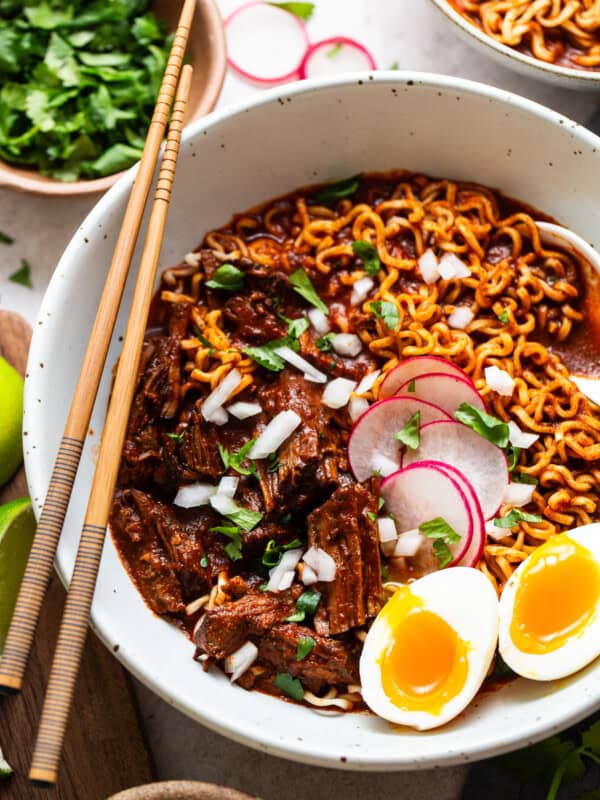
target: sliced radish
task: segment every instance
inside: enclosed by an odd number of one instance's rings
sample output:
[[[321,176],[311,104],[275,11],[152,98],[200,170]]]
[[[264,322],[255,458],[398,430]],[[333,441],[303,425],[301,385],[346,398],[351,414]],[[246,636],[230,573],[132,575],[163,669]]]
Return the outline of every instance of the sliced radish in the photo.
[[[358,418],[351,432],[348,447],[348,456],[351,468],[358,481],[367,480],[375,471],[380,471],[383,475],[388,474],[399,468],[400,460],[401,444],[394,438],[394,434],[401,430],[413,414],[419,411],[421,425],[438,420],[451,421],[451,417],[438,407],[428,402],[409,396],[395,396],[374,403]]]
[[[251,81],[263,84],[273,84],[285,82],[296,78],[308,52],[309,41],[304,22],[293,14],[264,2],[250,2],[235,10],[225,21],[229,64],[239,74]]]
[[[442,373],[456,376],[466,380],[470,380],[462,369],[446,359],[438,356],[416,356],[405,359],[387,374],[380,387],[379,400],[394,395],[401,386],[422,375],[430,373]]]
[[[391,475],[382,482],[381,491],[387,508],[394,518],[398,529],[404,531],[418,529],[421,524],[441,516],[460,537],[460,541],[448,545],[453,558],[452,564],[458,563],[468,550],[472,540],[474,524],[469,502],[459,482],[447,471],[442,469],[433,462],[424,460],[413,464]]]
[[[299,75],[300,79],[339,73],[357,71],[367,69],[373,70],[377,68],[374,58],[364,46],[355,40],[342,36],[336,36],[316,42],[307,49],[299,68]]]
[[[478,497],[472,484],[461,471],[451,465],[444,462],[440,462],[432,461],[431,463],[437,466],[456,480],[463,490],[473,517],[473,536],[467,549],[461,558],[457,565],[471,567],[475,566],[481,557],[486,537],[486,526],[480,502]]]
[[[413,389],[411,396],[420,399],[424,399],[435,404],[451,415],[465,402],[482,410],[486,408],[483,400],[470,380],[453,375],[434,372],[417,377],[399,387],[398,394],[407,395],[409,388]],[[414,386],[411,385],[414,380]]]
[[[403,467],[422,460],[440,461],[458,469],[472,485],[476,493],[486,520],[492,517],[500,506],[509,481],[509,476],[506,458],[502,450],[466,426],[454,421],[437,421],[421,426],[420,442],[418,450],[405,450],[402,459]]]

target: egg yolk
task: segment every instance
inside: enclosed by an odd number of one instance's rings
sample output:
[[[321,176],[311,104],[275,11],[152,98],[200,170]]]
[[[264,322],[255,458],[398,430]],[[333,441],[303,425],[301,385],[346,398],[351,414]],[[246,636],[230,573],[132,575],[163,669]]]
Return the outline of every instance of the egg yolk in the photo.
[[[401,590],[390,600],[383,612],[391,629],[391,641],[379,660],[383,690],[390,701],[398,708],[409,711],[423,711],[434,714],[440,714],[446,703],[460,693],[465,684],[468,671],[468,645],[459,638],[455,630],[440,616],[426,608],[423,601],[406,588]]]
[[[557,650],[571,638],[583,632],[594,618],[600,597],[600,567],[590,551],[564,534],[551,540],[531,555],[521,575],[515,595],[514,609],[510,627],[510,634],[514,643],[521,651],[532,654],[541,654]]]

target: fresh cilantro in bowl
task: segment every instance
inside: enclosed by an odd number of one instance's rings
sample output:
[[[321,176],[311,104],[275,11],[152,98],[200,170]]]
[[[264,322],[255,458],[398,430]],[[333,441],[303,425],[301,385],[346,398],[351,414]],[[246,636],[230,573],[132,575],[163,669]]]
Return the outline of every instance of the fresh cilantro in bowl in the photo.
[[[0,0],[0,159],[15,165],[29,166],[48,176],[64,181],[106,176],[127,168],[140,158],[172,40],[164,24],[149,11],[150,0],[26,0]]]

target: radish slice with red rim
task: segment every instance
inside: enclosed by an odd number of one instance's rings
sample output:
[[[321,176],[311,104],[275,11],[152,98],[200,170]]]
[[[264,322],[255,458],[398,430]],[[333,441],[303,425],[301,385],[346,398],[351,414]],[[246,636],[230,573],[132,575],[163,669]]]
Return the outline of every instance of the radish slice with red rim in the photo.
[[[303,59],[299,69],[299,75],[300,79],[369,69],[373,70],[377,68],[374,58],[364,45],[348,37],[336,36],[317,42],[310,46]]]
[[[242,76],[253,82],[270,85],[285,82],[298,77],[299,70],[309,47],[309,40],[303,21],[291,13],[264,2],[250,2],[235,10],[225,21],[227,37],[228,60],[231,67]]]
[[[420,430],[420,443],[417,450],[406,450],[402,457],[402,468],[422,460],[441,461],[459,470],[473,486],[479,500],[485,520],[494,516],[501,504],[504,493],[509,482],[508,466],[505,454],[501,449],[466,426],[454,421],[445,421],[441,420],[423,425]]]
[[[420,461],[394,473],[385,479],[381,486],[381,494],[385,501],[386,508],[394,518],[398,531],[402,532],[419,528],[422,524],[439,517],[443,518],[460,537],[460,542],[447,544],[452,555],[452,564],[457,564],[468,550],[473,536],[473,518],[468,499],[459,482],[450,472],[440,468],[436,462]]]
[[[386,376],[381,385],[379,393],[379,400],[394,395],[400,387],[414,379],[423,375],[432,373],[453,375],[459,378],[470,381],[470,379],[462,369],[443,357],[437,356],[414,356],[404,360],[391,370]]]
[[[439,461],[429,462],[446,472],[457,481],[463,490],[473,517],[473,535],[470,544],[456,565],[471,567],[475,566],[481,558],[486,538],[486,526],[480,502],[472,484],[461,471],[449,464]]]
[[[351,431],[348,446],[348,457],[351,469],[358,481],[366,480],[378,470],[383,474],[389,474],[399,468],[401,456],[401,443],[394,438],[394,434],[401,430],[413,415],[419,410],[421,425],[438,420],[452,421],[448,414],[433,404],[410,396],[395,396],[372,404],[357,420]],[[389,465],[389,469],[383,470],[381,464]]]
[[[428,373],[412,379],[401,386],[398,390],[398,394],[407,395],[426,400],[435,404],[452,416],[461,404],[465,402],[486,411],[485,403],[475,388],[472,382],[463,377],[441,373]]]

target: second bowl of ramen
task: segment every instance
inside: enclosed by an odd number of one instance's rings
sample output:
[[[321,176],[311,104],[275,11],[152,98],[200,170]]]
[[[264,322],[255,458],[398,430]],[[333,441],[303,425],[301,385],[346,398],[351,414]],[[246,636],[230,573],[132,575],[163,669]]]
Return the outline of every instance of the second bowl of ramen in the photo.
[[[597,4],[589,0],[580,3],[567,0],[430,0],[453,24],[456,32],[484,54],[525,75],[568,88],[590,90],[600,90],[600,11]]]

